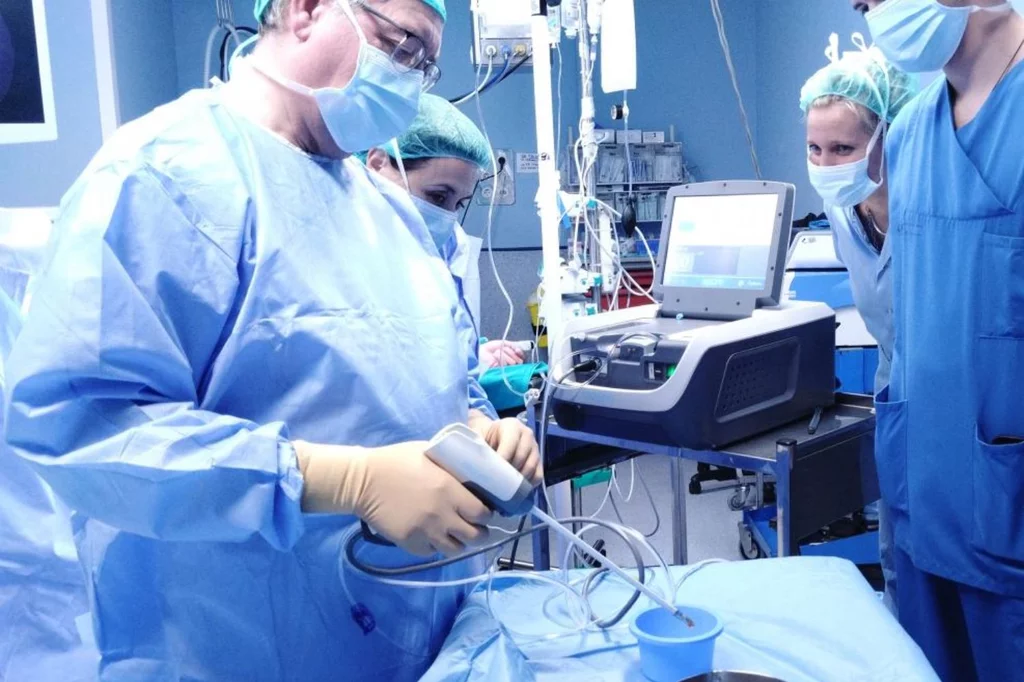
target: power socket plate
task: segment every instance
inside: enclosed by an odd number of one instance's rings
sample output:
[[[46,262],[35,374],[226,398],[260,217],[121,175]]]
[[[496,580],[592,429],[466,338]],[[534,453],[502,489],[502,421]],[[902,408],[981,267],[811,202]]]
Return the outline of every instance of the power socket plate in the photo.
[[[504,149],[494,149],[496,164],[502,168],[500,160],[504,157],[505,161],[502,171],[498,174],[497,195],[494,205],[498,206],[511,205],[515,204],[515,177],[514,154],[512,150]],[[477,205],[489,205],[491,201],[491,194],[495,187],[493,178],[482,182],[477,195]]]

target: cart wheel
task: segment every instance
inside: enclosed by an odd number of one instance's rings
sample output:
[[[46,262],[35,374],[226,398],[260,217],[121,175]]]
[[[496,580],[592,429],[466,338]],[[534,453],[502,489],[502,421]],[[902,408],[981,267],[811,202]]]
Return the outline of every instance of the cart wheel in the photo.
[[[702,492],[702,486],[700,481],[696,480],[691,480],[688,487],[690,495],[700,495]]]
[[[760,547],[753,538],[749,531],[745,531],[741,536],[738,544],[740,555],[746,560],[754,560],[764,558],[764,555]]]

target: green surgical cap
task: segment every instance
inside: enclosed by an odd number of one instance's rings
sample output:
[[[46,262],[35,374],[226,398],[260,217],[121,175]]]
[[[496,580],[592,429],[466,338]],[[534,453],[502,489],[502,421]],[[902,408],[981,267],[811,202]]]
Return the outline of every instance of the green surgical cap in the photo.
[[[408,130],[396,140],[403,160],[438,158],[456,158],[475,164],[483,170],[489,169],[492,165],[490,148],[486,139],[477,126],[464,114],[442,97],[426,93],[420,96],[418,114]],[[389,144],[384,147],[394,157],[395,149]],[[356,156],[365,161],[366,151]]]
[[[274,0],[255,0],[254,11],[254,15],[258,23],[262,24],[265,13]],[[433,9],[439,14],[443,21],[446,21],[446,13],[445,0],[421,0],[427,5]],[[342,1],[349,1],[347,0],[339,0]]]
[[[882,120],[891,123],[899,112],[917,94],[917,79],[887,62],[879,50],[872,48],[858,52],[851,52],[815,73],[802,88],[799,107],[806,113],[818,99],[830,96],[840,96],[861,105],[873,112]]]

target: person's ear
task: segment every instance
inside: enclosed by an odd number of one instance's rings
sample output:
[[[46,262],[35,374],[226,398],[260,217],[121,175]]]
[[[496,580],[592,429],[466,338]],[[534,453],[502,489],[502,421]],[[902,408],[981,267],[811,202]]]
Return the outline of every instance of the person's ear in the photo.
[[[284,22],[287,26],[287,30],[297,37],[301,42],[309,38],[314,20],[313,12],[322,4],[321,0],[288,0],[288,12]]]
[[[379,173],[387,166],[391,165],[391,160],[389,154],[384,150],[380,148],[372,148],[367,155],[366,165],[371,170]]]

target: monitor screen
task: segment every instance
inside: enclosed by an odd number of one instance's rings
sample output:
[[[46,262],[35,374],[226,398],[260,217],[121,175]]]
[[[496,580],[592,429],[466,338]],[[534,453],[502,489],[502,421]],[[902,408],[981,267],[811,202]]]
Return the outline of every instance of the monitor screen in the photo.
[[[778,194],[738,194],[717,196],[676,196],[672,209],[669,237],[662,284],[667,287],[731,289],[758,291],[765,288],[776,218]]]

